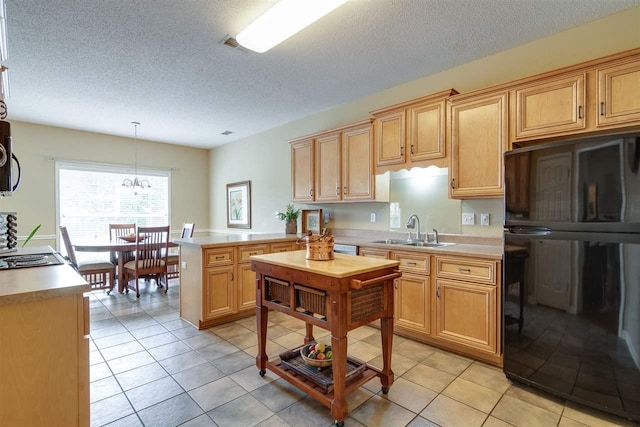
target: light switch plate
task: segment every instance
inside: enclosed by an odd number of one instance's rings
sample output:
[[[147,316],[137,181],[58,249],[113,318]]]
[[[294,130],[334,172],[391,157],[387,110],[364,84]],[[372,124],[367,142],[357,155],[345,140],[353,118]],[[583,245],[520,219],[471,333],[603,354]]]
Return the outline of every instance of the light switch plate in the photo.
[[[462,224],[465,225],[474,225],[475,223],[475,214],[473,213],[462,213]]]
[[[375,223],[376,221],[376,213],[370,213],[370,222]]]
[[[480,216],[480,224],[483,226],[489,226],[490,222],[490,214],[486,213],[481,213]]]

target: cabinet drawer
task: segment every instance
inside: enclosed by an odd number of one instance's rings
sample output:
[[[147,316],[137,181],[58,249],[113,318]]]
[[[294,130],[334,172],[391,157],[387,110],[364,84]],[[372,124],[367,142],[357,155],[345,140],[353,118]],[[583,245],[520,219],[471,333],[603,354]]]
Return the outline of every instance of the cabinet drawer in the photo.
[[[403,253],[394,252],[393,255],[393,259],[400,262],[399,269],[402,271],[406,271],[413,272],[421,274],[429,274],[429,262],[430,256],[425,254]]]
[[[368,257],[385,259],[389,259],[389,252],[384,250],[372,248],[366,248],[360,247],[359,250],[359,255],[362,256]]]
[[[272,243],[270,246],[270,252],[273,253],[292,251],[303,249],[303,246],[298,247],[295,242],[287,242],[283,243]]]
[[[233,247],[218,249],[209,249],[205,250],[204,263],[207,266],[216,266],[229,265],[233,264]]]
[[[242,263],[243,262],[249,262],[249,257],[255,255],[260,255],[268,253],[267,245],[254,245],[250,246],[242,246],[238,247],[238,262]]]
[[[495,263],[491,261],[437,257],[436,264],[436,275],[439,277],[445,277],[463,280],[472,281],[476,283],[496,284]]]

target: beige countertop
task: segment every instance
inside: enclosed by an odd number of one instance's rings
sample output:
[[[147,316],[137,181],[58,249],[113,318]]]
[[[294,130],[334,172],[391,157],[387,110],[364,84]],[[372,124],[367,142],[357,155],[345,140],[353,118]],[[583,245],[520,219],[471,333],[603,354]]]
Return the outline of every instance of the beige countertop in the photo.
[[[222,233],[214,233],[208,236],[200,236],[189,238],[173,239],[174,243],[182,245],[198,246],[204,248],[233,245],[254,244],[268,243],[286,241],[286,240],[295,241],[299,236],[291,234],[280,233],[260,234],[238,234],[232,233],[228,234]]]
[[[275,265],[314,273],[336,278],[344,278],[381,269],[398,266],[400,262],[376,258],[371,258],[335,253],[335,260],[328,260],[318,261],[305,259],[306,251],[291,251],[262,255],[256,255],[249,257],[253,261],[257,261]]]
[[[411,252],[428,253],[435,255],[445,255],[466,256],[496,260],[501,260],[503,253],[502,237],[483,237],[459,235],[441,235],[441,241],[455,243],[455,245],[439,247],[417,247],[398,244],[372,243],[373,240],[380,240],[389,238],[400,239],[406,238],[406,233],[398,234],[393,234],[362,230],[357,230],[335,235],[335,243],[348,244],[391,251],[407,251]],[[220,246],[239,246],[245,244],[275,243],[287,240],[294,241],[300,236],[282,233],[260,234],[235,234],[215,233],[208,236],[201,236],[188,239],[175,239],[174,242],[181,245],[191,245],[201,247],[205,249]],[[304,245],[300,245],[300,249],[305,249]]]
[[[90,290],[89,284],[68,264],[57,265],[14,269],[0,271],[0,306],[50,298],[72,294],[82,293]],[[49,247],[42,246],[23,249],[3,255],[11,255],[29,253],[42,253],[54,251]]]

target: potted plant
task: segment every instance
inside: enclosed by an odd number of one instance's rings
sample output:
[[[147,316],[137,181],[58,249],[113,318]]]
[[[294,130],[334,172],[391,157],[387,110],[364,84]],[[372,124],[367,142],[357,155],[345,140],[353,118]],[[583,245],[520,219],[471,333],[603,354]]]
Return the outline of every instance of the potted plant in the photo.
[[[286,221],[286,234],[297,234],[297,220],[300,213],[301,209],[295,210],[293,204],[288,204],[285,212],[277,212],[276,215],[280,220]]]

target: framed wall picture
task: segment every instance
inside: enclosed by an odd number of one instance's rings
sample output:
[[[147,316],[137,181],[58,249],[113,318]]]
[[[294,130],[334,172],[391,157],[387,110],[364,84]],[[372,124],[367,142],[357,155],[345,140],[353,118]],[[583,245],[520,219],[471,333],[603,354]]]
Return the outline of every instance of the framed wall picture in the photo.
[[[227,185],[227,228],[251,228],[251,185],[250,181],[244,181],[228,184]]]
[[[314,210],[302,210],[302,234],[305,235],[310,231],[314,234],[320,234],[322,226],[322,222],[323,218],[322,213],[322,209],[318,209]]]

